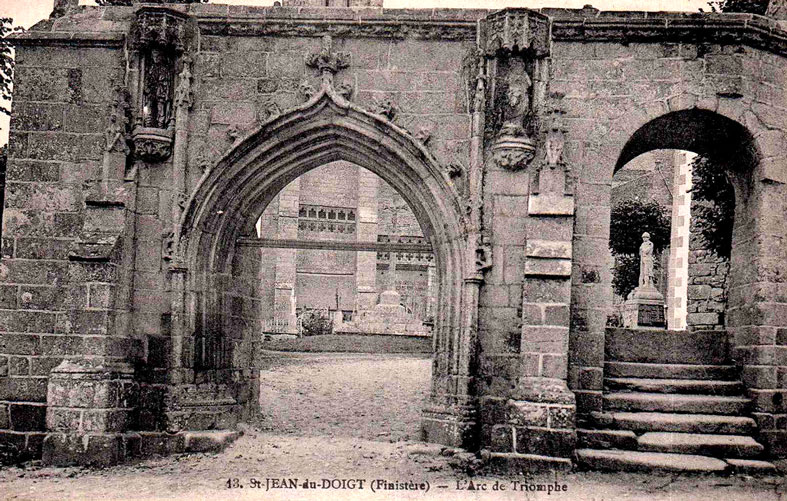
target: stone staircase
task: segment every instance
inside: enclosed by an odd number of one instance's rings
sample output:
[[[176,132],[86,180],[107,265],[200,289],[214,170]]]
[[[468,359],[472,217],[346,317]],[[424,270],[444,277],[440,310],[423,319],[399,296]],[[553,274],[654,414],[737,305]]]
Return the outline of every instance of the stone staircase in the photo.
[[[733,472],[767,474],[776,473],[775,465],[761,459],[765,448],[754,439],[757,423],[747,414],[750,402],[739,379],[738,370],[730,361],[726,331],[677,332],[660,329],[608,329],[605,346],[603,411],[591,414],[590,419],[578,432],[577,462],[581,468],[612,471],[620,471]]]

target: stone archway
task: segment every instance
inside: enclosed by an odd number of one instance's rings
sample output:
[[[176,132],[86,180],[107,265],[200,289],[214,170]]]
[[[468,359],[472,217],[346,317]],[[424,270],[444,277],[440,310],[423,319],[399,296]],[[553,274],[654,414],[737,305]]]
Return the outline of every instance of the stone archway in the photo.
[[[468,446],[472,440],[475,408],[471,388],[471,357],[475,333],[479,280],[468,251],[468,227],[461,200],[448,175],[427,150],[408,133],[385,118],[353,105],[334,90],[331,78],[324,75],[322,89],[306,103],[270,120],[239,143],[204,176],[189,201],[182,217],[173,275],[173,378],[185,386],[204,383],[218,384],[235,401],[225,412],[241,415],[257,407],[255,348],[249,328],[242,337],[227,327],[232,316],[244,316],[254,324],[254,314],[230,312],[253,310],[254,299],[232,291],[230,283],[246,252],[235,245],[238,238],[250,234],[259,214],[283,187],[312,168],[337,160],[348,161],[372,171],[394,187],[410,205],[432,247],[437,265],[438,302],[434,332],[434,353],[430,405],[424,412],[423,435],[429,441]]]

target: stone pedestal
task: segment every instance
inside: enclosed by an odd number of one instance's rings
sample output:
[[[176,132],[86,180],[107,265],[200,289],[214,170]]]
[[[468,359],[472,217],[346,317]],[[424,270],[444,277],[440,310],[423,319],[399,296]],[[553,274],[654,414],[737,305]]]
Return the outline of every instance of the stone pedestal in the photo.
[[[43,460],[45,464],[58,466],[73,465],[107,466],[118,463],[133,455],[134,440],[126,434],[130,426],[137,397],[137,385],[134,381],[134,368],[129,364],[115,361],[93,360],[70,361],[66,359],[51,371],[48,382],[46,423],[48,432],[43,444]]]
[[[664,297],[656,288],[651,285],[638,287],[629,295],[629,299],[624,303],[623,312],[623,316],[624,326],[628,328],[641,327],[666,327]]]

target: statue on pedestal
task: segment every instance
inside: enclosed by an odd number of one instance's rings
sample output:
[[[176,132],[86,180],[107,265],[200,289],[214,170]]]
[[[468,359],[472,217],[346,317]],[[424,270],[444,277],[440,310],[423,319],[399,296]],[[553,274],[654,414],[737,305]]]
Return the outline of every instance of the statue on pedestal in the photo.
[[[638,286],[630,294],[624,305],[623,318],[625,327],[665,327],[664,302],[664,296],[655,288],[654,271],[654,245],[648,232],[642,234],[643,241],[639,249],[640,262]]]
[[[653,255],[654,247],[653,243],[650,239],[650,235],[648,232],[644,232],[642,236],[643,240],[639,250],[640,262],[639,287],[654,287],[654,260]]]

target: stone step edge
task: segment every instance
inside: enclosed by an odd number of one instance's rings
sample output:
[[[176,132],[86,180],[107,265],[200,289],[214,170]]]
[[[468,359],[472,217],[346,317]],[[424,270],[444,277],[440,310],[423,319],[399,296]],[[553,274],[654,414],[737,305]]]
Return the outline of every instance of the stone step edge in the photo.
[[[581,462],[579,458],[580,454],[584,451],[592,452],[596,451],[601,452],[612,451],[627,452],[631,452],[643,454],[656,454],[673,456],[677,459],[683,457],[697,457],[710,460],[717,460],[726,463],[727,467],[722,471],[714,472],[722,475],[739,473],[742,474],[778,474],[778,468],[772,463],[768,461],[736,458],[716,458],[707,456],[692,454],[666,453],[653,453],[645,451],[634,451],[619,449],[592,449],[586,448],[575,450],[575,461],[578,465]],[[744,463],[759,464],[759,468],[745,468]],[[681,472],[685,474],[696,474],[700,472]],[[662,469],[654,468],[653,471],[659,471]],[[673,470],[672,473],[681,473]]]
[[[769,461],[750,459],[728,458],[717,458],[695,454],[679,454],[663,452],[653,453],[654,452],[632,451],[621,449],[576,449],[574,459],[578,466],[582,463],[580,456],[585,452],[606,452],[615,451],[623,453],[646,454],[658,454],[662,456],[673,456],[677,460],[688,458],[699,458],[720,461],[728,465],[722,470],[712,471],[677,471],[666,468],[651,468],[652,471],[669,471],[673,473],[681,473],[690,475],[694,475],[698,473],[715,473],[720,475],[737,474],[741,474],[754,475],[758,474],[767,475],[771,474],[778,475],[778,467]],[[619,470],[605,470],[608,471],[628,471],[623,469]],[[594,471],[593,467],[587,469]]]
[[[639,436],[637,440],[637,450],[644,452],[658,452],[682,454],[705,455],[722,459],[728,458],[753,459],[761,457],[765,450],[764,446],[750,435],[734,434],[697,433],[650,431]],[[683,446],[706,450],[673,450]],[[719,439],[730,441],[727,443],[715,441]],[[680,440],[683,435],[685,441]]]
[[[634,386],[647,384],[668,386],[673,385],[677,387],[683,386],[688,387],[705,385],[723,387],[739,387],[743,390],[743,383],[738,380],[704,379],[699,379],[687,378],[683,379],[677,378],[654,378],[632,377],[604,377],[604,388],[611,386],[607,383],[612,383],[612,386],[627,384]],[[628,390],[633,391],[649,393],[665,393],[661,391]],[[743,396],[742,394],[738,395],[719,395],[704,393],[697,393],[701,395],[724,396]],[[626,392],[626,388],[615,388],[614,392]]]
[[[716,457],[723,459],[728,457],[743,460],[754,460],[762,455],[764,451],[764,446],[752,436],[747,434],[731,434],[683,432],[646,431],[639,433],[629,430],[604,428],[600,429],[584,428],[577,428],[577,434],[578,442],[583,445],[578,448],[605,450],[616,449],[637,452],[652,452],[695,455],[707,456],[707,453],[691,452],[676,452],[665,450],[658,450],[643,448],[642,438],[652,434],[685,435],[700,436],[709,438],[730,437],[749,439],[762,449],[755,454],[737,456],[722,454],[718,456],[714,454],[708,457]],[[735,444],[727,444],[728,447],[735,448]],[[724,448],[722,444],[717,447]],[[710,448],[712,445],[705,444]],[[594,446],[590,444],[598,444]]]
[[[709,373],[716,374],[718,377],[729,378],[729,380],[740,380],[740,372],[737,366],[729,364],[675,364],[648,362],[634,362],[611,360],[604,361],[604,373],[607,378],[611,373],[615,373],[615,377],[641,377],[642,374],[656,372],[669,373],[671,378],[676,379],[694,379],[697,377],[703,377],[702,372],[706,375]],[[689,373],[688,378],[687,376],[677,377],[682,373]],[[632,372],[639,375],[632,376]]]
[[[694,421],[694,426],[721,426],[722,421],[727,426],[735,428],[740,426],[740,430],[733,433],[719,433],[717,429],[714,434],[729,434],[733,435],[742,434],[753,435],[758,428],[756,421],[748,415],[742,416],[719,414],[692,413],[656,412],[603,411],[590,413],[590,418],[583,428],[590,430],[608,430],[635,431],[641,434],[651,431],[667,431],[693,433],[688,431],[653,428],[652,426],[631,428],[629,423],[633,420],[642,423],[654,422],[658,426],[669,426],[670,418],[676,418],[679,422]]]

